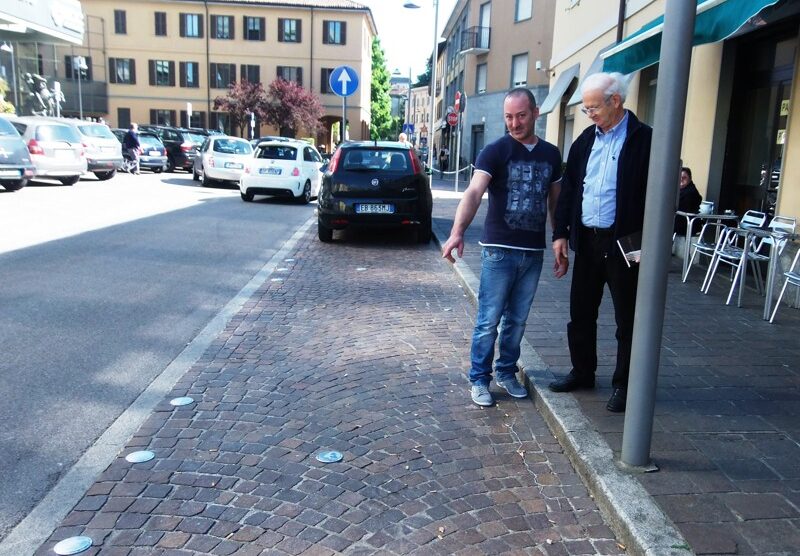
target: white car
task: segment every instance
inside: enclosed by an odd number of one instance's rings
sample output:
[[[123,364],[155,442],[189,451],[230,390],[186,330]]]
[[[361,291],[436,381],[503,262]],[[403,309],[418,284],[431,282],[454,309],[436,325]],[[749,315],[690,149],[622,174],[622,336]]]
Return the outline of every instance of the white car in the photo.
[[[325,164],[316,148],[303,141],[262,141],[257,145],[253,157],[246,166],[240,181],[240,191],[242,199],[247,202],[253,201],[255,195],[266,195],[290,197],[301,203],[305,204],[318,195],[322,174],[319,169]]]
[[[35,167],[35,174],[37,178],[47,178],[56,179],[65,185],[72,185],[78,182],[81,175],[87,171],[87,161],[81,135],[71,126],[38,116],[8,117],[7,119],[15,127],[27,145],[30,157]]]
[[[202,179],[202,184],[206,186],[215,181],[236,183],[240,180],[243,170],[251,160],[253,151],[250,143],[246,140],[236,137],[217,135],[210,135],[203,143],[193,163],[193,177],[195,181]]]

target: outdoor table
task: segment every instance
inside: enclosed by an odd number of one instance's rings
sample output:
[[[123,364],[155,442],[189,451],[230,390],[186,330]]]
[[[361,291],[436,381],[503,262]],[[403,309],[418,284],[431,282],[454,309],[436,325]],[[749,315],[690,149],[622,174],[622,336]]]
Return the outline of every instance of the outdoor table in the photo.
[[[755,245],[756,239],[771,238],[773,243],[770,248],[765,288],[765,300],[763,314],[762,316],[763,320],[769,320],[771,312],[775,275],[777,268],[777,264],[780,253],[777,247],[778,242],[783,240],[788,241],[793,241],[800,238],[799,234],[778,230],[759,228],[737,228],[733,229],[745,238],[745,247],[742,254],[739,290],[739,307],[741,303],[742,290],[745,284],[747,259],[750,252],[747,245]]]
[[[693,225],[696,220],[715,220],[718,222],[729,220],[734,220],[738,221],[738,216],[734,214],[710,214],[694,213],[682,211],[677,211],[676,214],[686,218],[687,224],[686,232],[687,234],[684,247],[682,282],[686,281],[689,269],[689,262],[691,247]]]

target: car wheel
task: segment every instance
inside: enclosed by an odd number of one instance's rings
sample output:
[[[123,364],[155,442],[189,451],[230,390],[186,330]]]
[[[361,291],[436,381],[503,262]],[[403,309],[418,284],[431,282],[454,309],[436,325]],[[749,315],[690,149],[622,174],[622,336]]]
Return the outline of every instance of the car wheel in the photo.
[[[320,219],[318,219],[318,237],[321,242],[328,243],[333,240],[333,229],[329,227],[324,225]]]
[[[110,179],[116,175],[116,170],[111,170],[113,171],[103,172],[94,172],[95,176],[101,181],[105,181]]]
[[[201,183],[203,187],[207,187],[211,185],[213,180],[212,180],[203,172],[200,177],[201,179]]]
[[[200,177],[194,167],[193,166],[192,172],[194,181],[199,181]]]
[[[308,204],[311,199],[311,184],[310,180],[307,180],[304,186],[303,190],[301,194],[297,199],[300,204]]]
[[[64,185],[68,185],[69,186],[73,185],[79,181],[80,177],[80,175],[76,175],[78,176],[72,176],[60,178],[57,179]]]
[[[430,241],[432,234],[432,225],[430,219],[425,219],[420,225],[417,231],[417,242],[422,244],[426,244]]]
[[[27,183],[27,179],[19,179],[21,180],[8,181],[4,181],[1,185],[9,192],[13,191],[17,191],[23,188]]]
[[[175,171],[175,166],[174,161],[170,156],[167,161],[167,166],[166,171],[171,173]]]
[[[254,194],[251,192],[241,192],[240,190],[240,194],[243,201],[248,202],[252,202],[254,199]]]
[[[162,172],[162,168],[158,167],[159,168],[154,168],[153,167],[152,172],[157,174]]]

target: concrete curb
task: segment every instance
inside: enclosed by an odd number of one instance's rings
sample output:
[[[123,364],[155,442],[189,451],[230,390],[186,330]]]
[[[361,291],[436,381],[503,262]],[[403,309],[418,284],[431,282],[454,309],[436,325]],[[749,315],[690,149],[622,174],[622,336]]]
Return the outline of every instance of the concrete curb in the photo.
[[[550,392],[546,385],[553,377],[542,358],[527,341],[523,338],[520,363],[524,370],[524,383],[534,394],[531,398],[589,490],[605,519],[630,554],[646,556],[686,556],[694,553],[683,536],[635,477],[621,471],[616,465],[613,452],[607,443],[586,417],[574,397]],[[479,278],[464,263],[450,265],[474,305],[477,301]],[[449,230],[443,230],[435,220],[433,226],[434,237],[440,248],[449,235]]]

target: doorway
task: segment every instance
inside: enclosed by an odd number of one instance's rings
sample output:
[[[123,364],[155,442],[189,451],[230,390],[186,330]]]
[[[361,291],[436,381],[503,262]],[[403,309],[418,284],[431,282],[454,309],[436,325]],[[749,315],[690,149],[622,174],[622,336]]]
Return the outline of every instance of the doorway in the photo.
[[[484,146],[484,134],[485,132],[483,123],[479,125],[473,125],[471,132],[471,158],[470,162],[474,164],[478,155]]]

